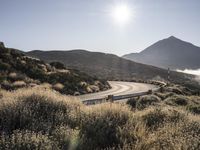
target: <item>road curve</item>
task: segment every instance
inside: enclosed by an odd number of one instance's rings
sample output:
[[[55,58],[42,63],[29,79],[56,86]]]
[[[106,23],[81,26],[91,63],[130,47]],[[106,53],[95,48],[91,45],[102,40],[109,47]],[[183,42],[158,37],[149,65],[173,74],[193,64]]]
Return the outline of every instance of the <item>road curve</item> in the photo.
[[[91,99],[95,99],[104,98],[108,96],[108,95],[112,95],[116,96],[121,95],[132,94],[141,92],[145,92],[152,89],[155,89],[156,87],[155,85],[142,83],[129,82],[115,81],[108,81],[112,88],[106,91],[99,92],[97,93],[86,94],[78,96],[75,97],[82,101]]]

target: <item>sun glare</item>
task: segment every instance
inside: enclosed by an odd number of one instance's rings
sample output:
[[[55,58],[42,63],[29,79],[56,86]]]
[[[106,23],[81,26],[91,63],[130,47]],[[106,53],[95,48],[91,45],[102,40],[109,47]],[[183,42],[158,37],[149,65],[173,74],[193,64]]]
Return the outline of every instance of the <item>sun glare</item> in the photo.
[[[115,6],[112,8],[112,17],[114,18],[115,22],[119,24],[119,25],[123,25],[128,23],[130,21],[132,14],[132,13],[129,7],[127,6],[129,5],[123,4],[119,4]]]

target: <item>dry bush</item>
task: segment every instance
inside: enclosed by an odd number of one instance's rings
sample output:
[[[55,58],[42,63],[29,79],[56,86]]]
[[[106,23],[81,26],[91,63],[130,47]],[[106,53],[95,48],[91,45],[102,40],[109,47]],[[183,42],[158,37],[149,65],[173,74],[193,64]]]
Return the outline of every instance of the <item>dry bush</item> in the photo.
[[[179,95],[175,95],[171,97],[170,97],[166,99],[165,98],[165,103],[169,105],[176,106],[184,106],[188,105],[190,101],[188,97],[186,96]]]
[[[179,122],[175,124],[170,124],[172,123],[166,124],[163,128],[159,128],[158,130],[151,133],[148,133],[147,135],[141,143],[138,143],[137,148],[137,149],[146,150],[161,150],[159,149],[172,150],[178,149],[185,150],[195,150],[199,149],[200,145],[200,126],[199,122],[190,121],[188,122]]]
[[[32,149],[30,150],[39,149],[43,149],[54,150],[58,149],[58,145],[49,139],[48,135],[45,135],[41,133],[37,133],[25,130],[25,131],[16,130],[10,135],[9,136],[3,133],[1,133],[0,138],[0,149],[9,150],[13,150],[18,149],[23,150]]]
[[[133,126],[133,125],[129,124],[123,128],[125,128],[123,132],[125,134],[130,138],[135,139],[130,142],[125,141],[125,143],[121,149],[140,150],[157,150],[164,149],[168,150],[181,149],[199,149],[200,145],[200,118],[192,115],[188,115],[187,113],[182,110],[175,109],[170,107],[165,107],[161,109],[150,108],[143,111],[139,111],[135,113],[135,120],[137,120],[137,124]]]
[[[76,129],[80,124],[80,118],[82,111],[83,106],[79,101],[70,99],[57,93],[43,88],[37,87],[38,88],[25,89],[21,89],[13,92],[9,92],[3,91],[3,98],[1,99],[0,110],[0,131],[1,135],[0,139],[2,146],[6,146],[5,138],[8,138],[7,143],[12,147],[8,147],[8,149],[14,147],[20,147],[25,149],[29,149],[26,143],[32,143],[31,149],[40,149],[34,141],[34,137],[36,136],[40,137],[40,134],[45,141],[41,144],[41,149],[63,149],[67,149],[70,147],[75,147],[76,143],[74,143],[76,138],[78,134],[78,130]],[[13,143],[11,138],[20,140],[15,140],[15,143]],[[23,132],[27,130],[31,132],[29,133]],[[39,138],[37,142],[41,143]],[[45,146],[46,146],[45,142],[47,142],[47,148]],[[14,133],[17,129],[17,134]]]
[[[147,127],[151,130],[154,130],[160,127],[161,127],[167,123],[175,123],[181,121],[183,121],[185,118],[185,114],[179,112],[179,111],[171,109],[164,109],[164,110],[160,108],[152,108],[148,110],[143,112],[144,113],[140,116],[142,120],[142,121],[146,126]]]
[[[161,101],[161,100],[158,96],[154,95],[146,95],[148,96],[143,96],[138,99],[139,98],[132,98],[127,101],[127,105],[128,104],[133,108],[135,108],[139,110],[142,110],[150,106],[154,106],[160,103]]]
[[[166,149],[199,149],[200,145],[200,120],[199,115],[194,115],[191,113],[187,113],[185,107],[178,107],[166,104],[155,96],[147,96],[148,98],[138,101],[147,109],[143,109],[132,111],[128,105],[109,103],[101,104],[93,106],[85,106],[71,97],[71,98],[58,94],[58,93],[47,88],[37,86],[29,89],[22,89],[12,92],[1,91],[2,95],[0,106],[0,149],[84,149],[88,150],[97,149],[116,149],[147,150],[151,149],[155,150]],[[188,104],[195,104],[199,102],[199,97],[188,97]]]
[[[7,96],[3,97],[2,103],[0,105],[0,130],[6,132],[11,132],[17,129],[28,129],[36,131],[47,131],[49,132],[54,129],[54,127],[64,124],[68,125],[72,127],[76,126],[78,124],[77,119],[76,113],[78,108],[82,107],[80,103],[76,101],[72,101],[67,98],[48,90],[43,90],[35,88],[36,89],[24,90],[26,89],[16,91],[11,94],[7,92]]]
[[[61,126],[57,127],[52,133],[51,136],[52,141],[57,141],[57,146],[58,144],[59,149],[63,149],[63,150],[71,148],[69,149],[75,149],[77,148],[78,138],[78,134],[79,134],[78,130],[76,130],[72,129],[67,126]]]
[[[174,93],[170,92],[161,93],[159,92],[155,92],[157,93],[153,93],[160,98],[162,99],[160,100],[165,100],[165,99],[174,95]]]
[[[166,87],[165,90],[167,92],[172,92],[176,94],[184,95],[184,93],[183,89],[177,86],[168,86],[170,87]]]
[[[17,77],[17,74],[14,72],[13,72],[9,74],[8,77],[14,79],[18,78]]]
[[[53,89],[58,90],[56,91],[61,91],[64,87],[64,85],[60,83],[56,83],[58,84],[53,85]]]
[[[145,96],[142,96],[138,101],[136,105],[137,109],[141,110],[146,108],[152,105],[155,105],[161,102],[160,98],[154,95],[149,95]]]
[[[19,88],[26,86],[26,83],[23,81],[17,81],[13,82],[13,87],[14,89]]]
[[[95,106],[88,110],[87,115],[85,116],[80,129],[80,135],[81,139],[80,146],[83,149],[102,149],[121,145],[122,143],[119,129],[128,122],[131,117],[131,113],[130,109],[125,106],[123,106],[119,104],[112,104],[106,103],[108,104],[103,104]]]
[[[134,97],[129,99],[128,100],[126,103],[126,104],[130,105],[132,109],[136,109],[137,103],[137,102],[139,99]]]
[[[194,105],[190,105],[186,107],[188,108],[185,108],[192,113],[200,115],[200,105],[198,104]]]

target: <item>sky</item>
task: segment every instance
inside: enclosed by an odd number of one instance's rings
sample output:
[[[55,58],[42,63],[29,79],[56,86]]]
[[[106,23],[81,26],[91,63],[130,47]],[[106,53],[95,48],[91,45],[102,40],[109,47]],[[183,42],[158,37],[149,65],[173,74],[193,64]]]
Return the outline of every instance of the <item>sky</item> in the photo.
[[[139,52],[157,41],[168,37],[172,35],[177,37],[185,41],[188,41],[200,47],[200,0],[0,0],[0,41],[3,41],[6,46],[20,49],[26,51],[39,49],[42,50],[60,50],[83,49],[108,53],[112,53],[120,56],[128,53]],[[116,7],[123,4],[127,6],[129,13],[128,22],[126,19],[126,23],[119,23],[113,16],[113,12]],[[118,19],[122,19],[120,15]]]

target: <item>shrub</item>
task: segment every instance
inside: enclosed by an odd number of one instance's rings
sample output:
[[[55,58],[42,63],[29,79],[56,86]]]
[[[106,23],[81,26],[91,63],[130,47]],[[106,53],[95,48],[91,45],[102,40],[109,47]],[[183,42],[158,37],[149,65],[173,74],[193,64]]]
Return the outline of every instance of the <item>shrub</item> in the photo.
[[[40,133],[36,133],[31,131],[26,131],[28,130],[22,131],[17,130],[12,133],[14,134],[9,135],[9,136],[3,133],[1,133],[0,138],[0,149],[18,149],[22,150],[31,149],[31,150],[38,149],[46,149],[51,150],[58,149],[58,147],[56,143],[52,141],[48,138],[48,135],[44,135]]]
[[[6,103],[2,103],[0,106],[0,131],[8,132],[9,133],[14,130],[21,129],[26,129],[36,131],[51,132],[56,126],[63,125],[68,125],[71,127],[76,127],[79,122],[78,116],[76,114],[78,113],[77,108],[80,108],[80,103],[70,101],[66,98],[53,93],[47,90],[46,91],[39,89],[34,89],[33,91],[29,90],[22,90],[23,92],[18,91],[14,92],[13,96],[8,98],[7,96],[3,97],[4,101],[12,100]]]
[[[70,149],[68,148],[75,149],[77,147],[78,137],[78,132],[79,134],[78,130],[74,130],[72,129],[67,126],[60,126],[58,127],[53,131],[51,135],[52,137],[52,141],[57,141],[59,149],[65,150],[66,149]]]
[[[176,86],[169,86],[171,87],[167,87],[164,89],[168,92],[172,92],[179,95],[184,95],[184,89],[180,88],[182,87]]]
[[[194,150],[199,149],[200,141],[199,131],[200,129],[200,124],[193,121],[189,122],[182,122],[174,124],[167,124],[162,128],[147,135],[143,140],[143,141],[137,144],[137,149],[182,149],[190,149]]]
[[[131,99],[127,99],[129,100],[125,103],[131,106],[132,108],[136,108],[137,103],[138,99],[136,98],[129,98]]]
[[[17,75],[15,72],[13,72],[9,74],[8,77],[14,79],[16,79]]]
[[[187,110],[195,114],[200,114],[200,105],[189,105],[188,107],[187,105]]]
[[[5,80],[1,83],[1,87],[6,90],[12,90],[13,89],[11,83],[6,80]]]
[[[59,62],[52,62],[49,64],[57,69],[66,69],[66,67],[64,66],[65,65]]]
[[[165,100],[165,103],[169,105],[180,106],[186,106],[187,105],[189,100],[186,96],[179,95],[175,95],[171,97],[170,97]]]
[[[154,94],[163,100],[165,100],[165,99],[174,95],[175,94],[171,92],[167,93],[169,92],[163,93],[156,92],[155,94],[154,92]]]
[[[137,109],[141,110],[151,105],[154,105],[160,102],[161,101],[160,98],[154,95],[146,95],[148,96],[144,96],[140,97],[140,98],[136,104]]]
[[[159,108],[153,108],[155,109],[150,110],[152,109],[146,111],[146,114],[145,112],[143,116],[142,114],[142,123],[143,121],[145,125],[152,130],[154,130],[158,128],[159,127],[161,127],[167,123],[176,123],[181,121],[185,121],[185,115],[177,111],[172,109],[166,110],[162,110]]]
[[[142,118],[145,123],[146,126],[152,129],[156,129],[157,128],[164,123],[165,119],[166,119],[167,115],[159,109],[154,109],[156,110],[151,111],[143,116]]]
[[[82,123],[80,131],[81,143],[79,147],[81,147],[81,149],[102,149],[111,147],[116,146],[116,147],[122,144],[120,140],[119,131],[119,127],[123,126],[124,125],[129,121],[130,117],[130,110],[124,106],[122,106],[118,104],[113,104],[110,106],[111,104],[104,104],[96,107],[90,112],[89,113],[84,119]]]
[[[0,67],[2,71],[6,71],[10,70],[10,65],[6,63],[0,61]]]
[[[60,83],[56,83],[58,84],[53,85],[53,89],[58,90],[56,91],[61,91],[64,87],[64,85]]]
[[[88,150],[93,149],[131,149],[136,150],[159,149],[199,149],[200,141],[200,123],[199,116],[191,113],[187,113],[182,107],[172,107],[163,103],[157,107],[150,107],[141,111],[132,112],[127,106],[122,104],[108,103],[92,106],[85,106],[78,102],[74,99],[63,96],[52,90],[53,91],[39,87],[18,90],[12,92],[0,91],[3,96],[0,100],[0,149],[84,149]],[[195,104],[198,102],[198,97],[187,97]],[[132,106],[136,106],[134,102]],[[150,106],[148,104],[144,106]]]
[[[6,75],[2,73],[2,75],[0,72],[0,86],[2,82],[3,83],[7,78],[7,76]]]
[[[13,82],[14,81],[26,80],[26,76],[23,74],[18,74],[14,72],[10,73],[9,72],[8,79]]]
[[[23,81],[15,81],[13,84],[13,88],[15,89],[25,87],[26,85],[27,84]]]

